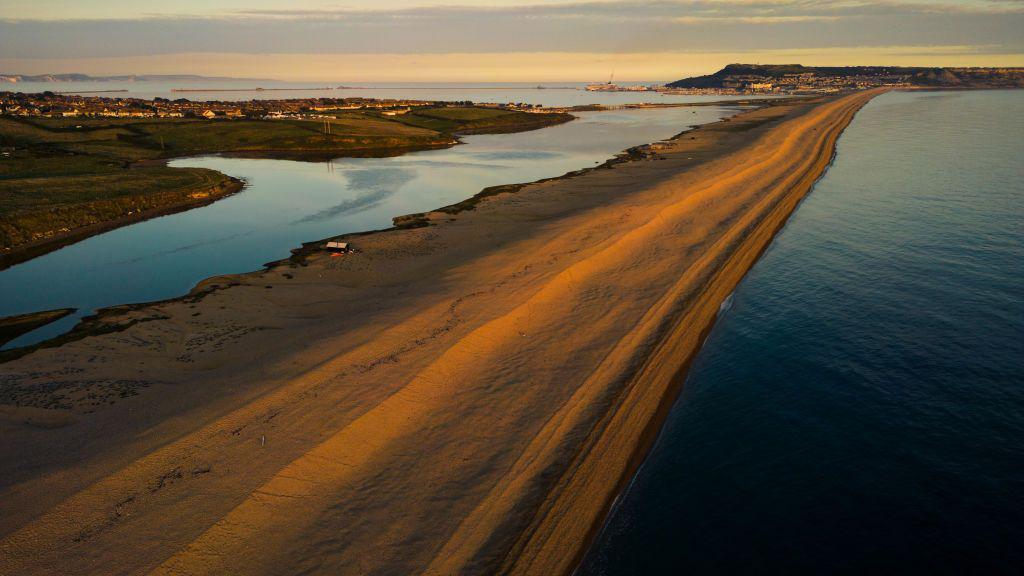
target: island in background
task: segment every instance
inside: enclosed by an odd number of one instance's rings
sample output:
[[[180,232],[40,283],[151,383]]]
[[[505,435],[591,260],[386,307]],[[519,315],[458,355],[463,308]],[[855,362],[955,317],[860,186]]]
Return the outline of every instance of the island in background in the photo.
[[[38,74],[33,75],[6,73],[0,73],[0,83],[39,82],[130,82],[167,81],[255,81],[268,82],[272,80],[264,79],[219,77],[212,77],[186,74],[182,75],[137,75],[133,74],[106,76],[95,76],[79,73]]]
[[[713,74],[682,79],[666,84],[662,90],[670,93],[703,94],[756,94],[760,93],[805,94],[828,93],[881,87],[900,88],[1024,88],[1024,68],[946,68],[877,66],[809,67],[798,64],[730,64]]]

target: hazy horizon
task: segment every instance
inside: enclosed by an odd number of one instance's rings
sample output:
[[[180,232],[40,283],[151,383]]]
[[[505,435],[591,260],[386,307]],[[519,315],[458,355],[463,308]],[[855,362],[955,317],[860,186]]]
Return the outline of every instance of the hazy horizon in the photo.
[[[278,2],[262,0],[186,0],[169,5],[93,0],[40,2],[5,0],[0,5],[0,70],[14,74],[81,73],[96,75],[135,74],[190,74],[312,82],[579,82],[605,80],[613,70],[621,81],[668,80],[708,73],[732,62],[795,63],[811,65],[1024,66],[1024,2],[1017,0],[859,0],[838,2],[819,0],[651,0],[622,3],[537,0],[523,6],[500,0],[450,0],[438,5],[427,0],[353,0],[344,4],[315,0],[296,0],[283,10]]]

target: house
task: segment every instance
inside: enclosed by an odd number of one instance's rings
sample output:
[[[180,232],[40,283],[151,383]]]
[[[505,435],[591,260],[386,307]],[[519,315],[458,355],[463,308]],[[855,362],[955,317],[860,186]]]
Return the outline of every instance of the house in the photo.
[[[326,250],[330,252],[341,253],[347,253],[350,251],[349,244],[346,242],[328,241],[325,246]]]

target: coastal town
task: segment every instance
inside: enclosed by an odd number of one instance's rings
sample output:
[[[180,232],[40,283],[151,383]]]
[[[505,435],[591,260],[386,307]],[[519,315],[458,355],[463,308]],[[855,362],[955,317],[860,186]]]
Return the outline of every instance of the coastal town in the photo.
[[[798,95],[831,94],[848,91],[878,88],[1007,88],[1024,86],[1024,68],[943,68],[876,66],[812,67],[795,64],[771,65],[749,64],[731,64],[710,75],[690,77],[666,84],[661,90],[674,94],[765,94]]]
[[[353,98],[308,98],[232,101],[196,101],[183,98],[173,100],[159,97],[150,100],[138,98],[67,94],[47,92],[29,94],[9,91],[0,93],[0,115],[13,116],[61,118],[196,118],[219,119],[243,118],[252,119],[308,119],[325,117],[324,113],[351,110],[365,110],[378,112],[384,116],[400,116],[415,108],[476,106],[499,108],[518,111],[532,111],[536,106],[520,103],[513,103],[497,105],[477,104],[468,101],[444,102],[421,100]]]
[[[882,87],[903,88],[913,86],[910,74],[897,73],[876,75],[872,74],[844,75],[818,75],[813,72],[796,72],[776,76],[757,73],[725,75],[716,86],[667,86],[662,89],[666,93],[679,94],[750,95],[755,94],[806,95],[836,93],[849,90],[861,90]]]
[[[325,118],[331,113],[349,110],[365,110],[384,116],[399,116],[417,108],[460,107],[470,106],[536,113],[553,113],[571,111],[566,108],[555,108],[520,102],[486,103],[408,99],[380,99],[357,97],[330,97],[263,99],[240,101],[173,99],[158,97],[151,100],[132,97],[101,95],[88,91],[75,93],[46,91],[38,93],[0,91],[0,115],[33,117],[70,118],[78,117],[107,118],[308,119]],[[607,82],[586,85],[577,89],[589,92],[640,92],[671,95],[815,95],[876,88],[936,88],[1004,88],[1024,86],[1024,68],[925,68],[870,66],[846,67],[808,67],[796,65],[731,64],[712,74],[686,78],[662,85],[644,84],[615,84],[610,77]],[[347,90],[347,87],[316,89],[326,91]],[[0,78],[16,79],[14,75],[0,75]],[[177,89],[172,92],[194,92],[187,89]]]
[[[809,67],[796,64],[782,65],[731,64],[712,74],[686,78],[658,86],[650,85],[619,85],[612,82],[586,85],[586,90],[596,92],[655,92],[674,95],[809,95],[832,94],[848,91],[881,88],[1003,88],[1024,87],[1024,68],[937,68],[881,66]]]

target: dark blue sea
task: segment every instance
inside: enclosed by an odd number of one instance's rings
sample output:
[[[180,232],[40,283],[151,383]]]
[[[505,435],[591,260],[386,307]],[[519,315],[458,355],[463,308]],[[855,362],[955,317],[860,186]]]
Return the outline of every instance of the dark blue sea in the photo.
[[[617,506],[579,571],[582,575],[677,574],[1024,574],[1024,91],[888,93],[866,105],[840,139],[835,162],[742,283],[698,356],[654,449]]]

